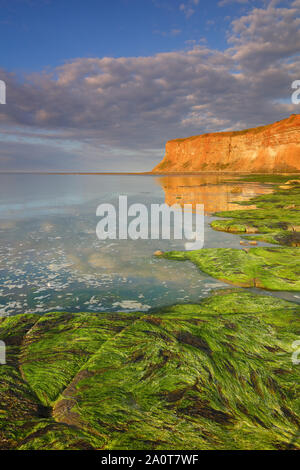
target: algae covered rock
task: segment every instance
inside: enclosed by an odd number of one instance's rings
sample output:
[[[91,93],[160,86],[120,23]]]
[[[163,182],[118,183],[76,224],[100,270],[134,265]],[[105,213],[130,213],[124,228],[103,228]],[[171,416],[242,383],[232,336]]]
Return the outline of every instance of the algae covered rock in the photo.
[[[51,401],[68,383],[79,368],[96,349],[109,337],[120,331],[126,322],[127,314],[114,314],[112,322],[112,314],[87,314],[51,313],[43,316],[26,314],[0,319],[0,338],[6,345],[6,364],[0,366],[0,449],[89,449],[93,448],[93,438],[79,429],[56,422],[52,416]],[[136,318],[134,314],[129,319]]]
[[[295,248],[281,247],[260,247],[256,248],[250,248],[246,251],[237,249],[225,248],[216,248],[196,250],[184,252],[177,251],[165,252],[164,257],[168,259],[181,260],[190,260],[204,272],[218,279],[240,287],[257,287],[272,290],[277,290],[296,291],[300,290],[300,254],[299,249]]]
[[[112,340],[107,341],[88,362],[55,404],[54,415],[57,420],[92,430],[103,438],[102,446],[112,449],[208,449],[272,448],[289,446],[289,442],[297,428],[297,372],[290,362],[290,345],[295,335],[276,323],[285,314],[293,324],[298,320],[300,308],[288,303],[245,293],[236,292],[222,296],[216,296],[198,305],[182,305],[166,308],[138,320]]]
[[[279,187],[274,193],[258,196],[243,204],[252,204],[256,205],[256,209],[217,212],[215,215],[227,219],[220,219],[214,220],[211,224],[212,228],[219,231],[244,234],[258,234],[251,237],[253,239],[278,244],[296,247],[300,246],[300,185],[289,186],[289,191],[283,190]]]
[[[22,374],[43,404],[47,406],[53,402],[91,355],[98,350],[101,344],[119,332],[132,321],[135,315],[122,314],[114,315],[104,313],[100,315],[93,313],[50,313],[40,317],[24,339],[21,350],[20,363]]]
[[[25,426],[30,426],[30,422],[38,418],[40,403],[28,385],[23,379],[18,368],[20,349],[22,342],[24,336],[39,318],[38,315],[19,315],[19,316],[0,319],[0,340],[4,341],[6,352],[6,364],[0,364],[0,450],[7,449],[16,448],[19,438],[23,435]]]
[[[9,342],[14,328],[17,333],[13,345],[7,348],[7,366],[0,366],[1,426],[5,441],[4,448],[35,449],[272,449],[300,448],[296,437],[299,424],[299,368],[291,362],[292,344],[300,333],[299,322],[300,306],[268,296],[256,295],[238,290],[222,291],[198,304],[176,305],[153,311],[147,314],[77,314],[51,313],[42,317],[30,315],[1,319],[0,324],[0,339]]]

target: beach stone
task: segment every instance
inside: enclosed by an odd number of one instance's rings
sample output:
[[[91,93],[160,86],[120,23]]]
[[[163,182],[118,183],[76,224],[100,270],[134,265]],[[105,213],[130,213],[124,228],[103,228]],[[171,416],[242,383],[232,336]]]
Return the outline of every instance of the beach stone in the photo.
[[[154,253],[154,256],[161,256],[165,253],[164,252],[160,250],[156,250]]]

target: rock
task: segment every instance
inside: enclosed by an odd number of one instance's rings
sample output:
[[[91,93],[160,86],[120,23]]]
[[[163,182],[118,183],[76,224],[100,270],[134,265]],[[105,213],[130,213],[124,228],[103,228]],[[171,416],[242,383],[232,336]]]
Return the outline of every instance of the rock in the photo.
[[[26,314],[0,319],[0,337],[7,345],[7,365],[0,365],[0,449],[37,450],[126,450],[195,449],[206,450],[299,449],[298,399],[299,393],[298,368],[291,363],[291,344],[298,339],[300,305],[269,296],[255,294],[238,289],[222,290],[196,304],[171,305],[157,310],[153,314],[123,313],[50,313],[43,316]],[[246,259],[252,255],[236,250]]]
[[[253,245],[257,245],[257,241],[253,240],[252,240],[248,242],[250,243],[248,244]]]
[[[257,233],[258,231],[259,230],[255,227],[251,226],[247,226],[246,229],[246,233]]]
[[[300,180],[294,179],[296,180],[289,180],[285,183],[288,185],[292,185],[294,186],[296,185],[300,185]]]
[[[240,241],[240,245],[242,245],[247,246],[248,244],[248,242],[241,240]]]
[[[299,232],[300,232],[300,225],[289,224],[287,228],[288,231]]]
[[[239,287],[259,287],[265,289],[277,291],[283,290],[290,291],[300,291],[299,267],[300,263],[300,252],[298,248],[286,247],[249,247],[244,249],[220,248],[208,248],[199,250],[185,251],[172,251],[163,253],[165,258],[175,260],[190,260],[202,271],[211,276],[221,281],[226,282]],[[245,250],[248,251],[246,255]]]
[[[213,171],[230,171],[255,173],[290,172],[300,172],[300,113],[275,123],[260,127],[233,132],[224,132],[205,134],[191,137],[172,140],[166,143],[166,151],[164,159],[153,169],[153,173]],[[288,185],[293,184],[299,184],[298,180],[291,180]],[[285,185],[282,189],[290,189]]]
[[[250,200],[256,207],[256,209],[247,209],[215,212],[215,216],[220,217],[224,217],[227,219],[218,219],[211,222],[211,227],[215,230],[236,233],[256,233],[255,240],[275,244],[279,244],[289,246],[299,246],[300,242],[300,194],[299,187],[295,186],[288,191],[284,192],[276,189],[273,193],[258,196]]]
[[[284,184],[279,186],[280,189],[290,189],[295,187],[296,185],[296,187],[300,185],[300,180],[294,179],[296,180],[289,180],[284,183]]]
[[[154,252],[154,256],[161,256],[165,253],[163,251],[159,250],[158,250]]]

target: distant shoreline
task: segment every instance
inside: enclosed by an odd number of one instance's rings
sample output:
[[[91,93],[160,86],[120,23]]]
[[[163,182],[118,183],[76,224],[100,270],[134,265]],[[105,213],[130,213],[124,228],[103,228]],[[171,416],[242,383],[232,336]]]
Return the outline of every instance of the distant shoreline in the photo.
[[[95,172],[73,171],[0,171],[0,175],[27,175],[79,175],[107,175],[114,176],[112,175],[123,176],[182,176],[205,175],[209,174],[220,175],[231,175],[229,174],[236,175],[299,175],[300,172],[257,172],[235,171],[216,171],[184,172],[141,172]]]
[[[96,172],[74,171],[0,171],[0,175],[3,174],[19,174],[26,175],[24,174],[35,175],[148,175],[152,173],[150,172]]]

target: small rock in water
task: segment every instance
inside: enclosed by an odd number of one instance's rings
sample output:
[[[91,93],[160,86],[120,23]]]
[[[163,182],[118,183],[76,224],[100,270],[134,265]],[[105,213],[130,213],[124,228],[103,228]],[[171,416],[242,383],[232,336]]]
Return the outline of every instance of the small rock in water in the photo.
[[[284,184],[291,185],[300,185],[300,180],[295,179],[293,180],[289,180]]]
[[[246,226],[246,233],[257,233],[258,231],[259,230],[255,227],[250,226]]]
[[[240,245],[244,245],[247,246],[248,244],[248,242],[241,240],[240,241]]]
[[[164,252],[160,250],[158,250],[154,252],[154,256],[160,256],[164,254]]]
[[[257,241],[253,240],[248,242],[250,243],[248,244],[253,245],[257,245]]]

